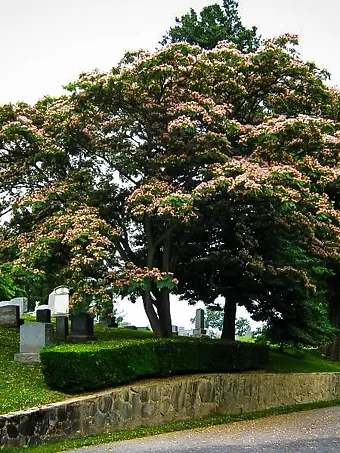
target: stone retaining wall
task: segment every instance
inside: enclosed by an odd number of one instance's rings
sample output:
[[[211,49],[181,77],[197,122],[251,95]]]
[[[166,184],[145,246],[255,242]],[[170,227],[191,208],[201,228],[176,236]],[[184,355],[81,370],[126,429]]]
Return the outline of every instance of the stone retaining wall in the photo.
[[[340,399],[340,373],[277,374],[260,373],[218,374],[177,377],[165,380],[155,379],[103,391],[94,395],[86,396],[29,410],[0,416],[0,446],[21,447],[69,438],[82,435],[97,434],[109,431],[162,424],[172,421],[204,416],[216,412],[237,413],[260,410],[279,406]]]

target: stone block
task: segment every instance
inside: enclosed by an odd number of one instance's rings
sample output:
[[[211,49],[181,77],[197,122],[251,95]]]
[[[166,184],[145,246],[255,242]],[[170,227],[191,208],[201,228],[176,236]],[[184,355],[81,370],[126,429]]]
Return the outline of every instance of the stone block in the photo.
[[[19,311],[20,310],[19,306],[15,305],[7,305],[3,306],[0,306],[0,326],[5,327],[13,327],[15,328],[20,326],[20,322]]]
[[[94,330],[94,321],[92,317],[87,313],[78,313],[71,316],[71,332],[67,339],[68,341],[75,342],[82,342],[91,340],[95,339],[93,334]]]
[[[36,321],[38,322],[47,323],[51,323],[51,311],[48,309],[37,309],[36,314]]]
[[[63,341],[67,338],[69,331],[69,327],[68,322],[69,320],[67,316],[57,316],[56,319],[56,326],[55,339],[59,341]]]
[[[36,322],[32,323],[23,324],[20,328],[20,350],[19,354],[16,354],[14,358],[16,361],[24,363],[39,363],[39,353],[42,348],[47,345],[53,343],[53,327],[51,323],[44,323]]]

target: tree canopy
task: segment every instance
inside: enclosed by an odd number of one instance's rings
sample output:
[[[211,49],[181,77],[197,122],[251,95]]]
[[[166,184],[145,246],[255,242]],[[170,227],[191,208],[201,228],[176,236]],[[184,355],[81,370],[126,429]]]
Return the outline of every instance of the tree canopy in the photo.
[[[316,265],[320,259],[323,266],[339,262],[339,125],[333,115],[339,93],[324,84],[327,74],[310,62],[304,62],[296,51],[297,37],[286,35],[264,42],[255,52],[243,53],[234,44],[223,41],[209,51],[187,43],[175,43],[153,52],[127,53],[121,62],[108,73],[95,72],[83,74],[67,87],[69,93],[58,98],[46,97],[33,106],[22,104],[1,106],[0,114],[1,205],[4,211],[11,209],[11,218],[5,228],[1,254],[25,271],[27,277],[67,284],[73,288],[72,304],[95,298],[99,304],[115,294],[135,299],[140,295],[152,328],[158,336],[171,336],[170,292],[192,294],[193,301],[202,296],[210,301],[219,295],[238,301],[259,317],[271,314],[279,318],[287,307],[295,304],[306,309],[309,296],[318,293],[318,281],[298,259],[289,259],[292,246]],[[322,313],[327,299],[317,299]],[[194,273],[207,277],[194,282]]]
[[[234,0],[224,0],[222,6],[218,4],[214,4],[204,7],[198,15],[191,7],[189,12],[181,17],[175,19],[176,25],[170,28],[162,40],[162,44],[166,44],[184,41],[193,45],[198,45],[202,48],[207,49],[212,49],[221,41],[229,41],[236,45],[237,49],[243,52],[249,52],[254,51],[259,47],[260,39],[257,35],[257,30],[255,26],[249,29],[243,26],[238,13],[238,2]]]

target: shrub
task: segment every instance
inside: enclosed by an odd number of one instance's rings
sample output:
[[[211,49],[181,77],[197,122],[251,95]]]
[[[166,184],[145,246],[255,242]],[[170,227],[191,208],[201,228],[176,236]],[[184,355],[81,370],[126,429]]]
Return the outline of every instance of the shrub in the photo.
[[[167,339],[152,339],[93,343],[72,345],[68,344],[50,346],[43,349],[40,354],[43,373],[47,384],[51,388],[73,393],[94,390],[130,382],[139,378],[149,376],[166,376],[176,374],[199,372],[222,372],[239,371],[263,368],[268,362],[268,348],[263,345],[219,340],[197,339],[178,337]]]

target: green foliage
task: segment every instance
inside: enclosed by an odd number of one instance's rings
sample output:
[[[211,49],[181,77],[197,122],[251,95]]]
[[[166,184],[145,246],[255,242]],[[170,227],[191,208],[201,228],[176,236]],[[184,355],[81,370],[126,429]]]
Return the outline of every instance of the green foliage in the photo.
[[[329,292],[320,276],[314,275],[312,269],[338,267],[340,253],[339,229],[339,124],[330,118],[331,104],[337,102],[338,94],[324,83],[326,74],[310,62],[303,61],[296,51],[297,37],[286,35],[265,42],[254,52],[222,41],[210,51],[182,42],[163,47],[152,53],[141,51],[129,54],[111,71],[82,74],[77,81],[68,86],[69,93],[56,99],[46,97],[33,106],[20,104],[0,107],[0,145],[4,151],[0,182],[1,204],[11,211],[11,219],[5,227],[0,261],[24,267],[28,275],[46,282],[64,283],[72,287],[72,303],[82,305],[95,297],[99,304],[108,300],[109,291],[134,298],[141,297],[152,328],[157,336],[171,336],[170,292],[178,292],[194,301],[199,299],[211,304],[220,294],[231,304],[241,303],[255,316],[272,324],[281,319],[285,330],[292,326],[308,332],[304,341],[315,341],[313,322],[318,314],[326,320]],[[231,0],[204,10],[199,21],[193,12],[188,18],[189,28],[201,27],[200,34],[211,38],[204,24],[215,33],[218,22],[240,37],[245,32],[237,13],[237,3]]]
[[[0,300],[5,300],[10,299],[16,296],[24,295],[24,291],[19,287],[15,280],[16,275],[13,271],[13,268],[9,262],[4,264],[0,265]]]
[[[221,41],[226,40],[234,43],[239,50],[245,52],[250,52],[255,50],[259,47],[260,40],[258,36],[256,27],[248,29],[242,25],[238,12],[238,2],[234,0],[224,0],[222,6],[215,4],[210,5],[203,8],[199,15],[191,8],[189,13],[175,19],[176,25],[171,27],[163,39],[162,44],[165,44],[184,41],[189,43],[198,45],[203,48],[208,49],[212,49]]]
[[[207,308],[204,312],[204,327],[207,329],[211,328],[215,329],[222,330],[224,314],[220,309],[216,309],[207,307]],[[190,319],[191,324],[195,324],[195,317]]]
[[[244,335],[246,332],[250,330],[250,323],[248,319],[240,317],[242,318],[236,318],[235,328],[236,326],[236,334],[240,336]]]
[[[264,368],[268,360],[268,350],[266,346],[235,342],[228,342],[220,340],[196,339],[178,337],[170,339],[156,339],[133,341],[96,343],[81,345],[61,345],[44,348],[41,353],[42,372],[49,387],[69,392],[77,392],[93,390],[117,385],[135,380],[144,376],[167,376],[177,374],[197,372],[225,372]]]
[[[205,312],[205,327],[208,328],[215,328],[222,331],[224,314],[222,310],[215,310],[207,308]]]

